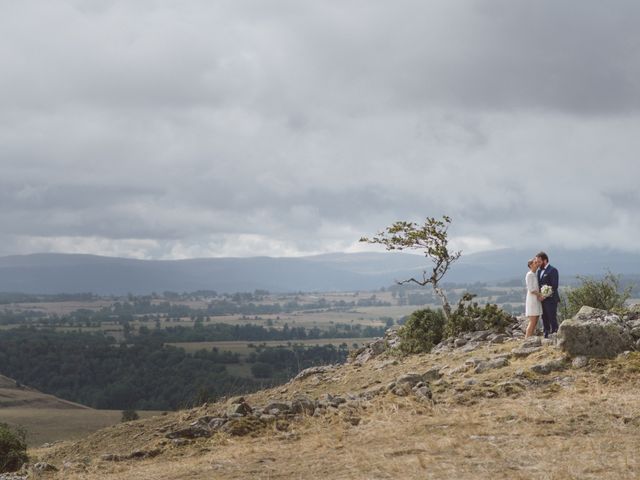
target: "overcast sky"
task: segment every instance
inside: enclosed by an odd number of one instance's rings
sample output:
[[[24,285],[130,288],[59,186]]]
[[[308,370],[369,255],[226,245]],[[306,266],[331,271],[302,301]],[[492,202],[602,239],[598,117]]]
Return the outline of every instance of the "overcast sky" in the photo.
[[[601,246],[640,251],[640,3],[636,0],[455,0],[317,0],[37,1],[0,1],[0,255],[46,252],[90,253],[156,259],[216,256],[297,255],[362,249],[357,240],[401,219],[420,221],[426,216],[451,215],[453,244],[467,252],[506,247],[539,248]]]

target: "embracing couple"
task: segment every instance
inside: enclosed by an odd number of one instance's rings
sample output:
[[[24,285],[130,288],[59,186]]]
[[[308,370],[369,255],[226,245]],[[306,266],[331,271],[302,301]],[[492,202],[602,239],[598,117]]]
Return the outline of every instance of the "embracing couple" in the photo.
[[[529,321],[525,337],[526,338],[534,334],[540,315],[542,315],[544,333],[544,337],[548,338],[549,334],[557,332],[558,328],[557,313],[557,308],[559,301],[559,295],[558,291],[559,283],[559,277],[558,270],[549,264],[549,258],[545,252],[540,252],[535,257],[528,261],[529,270],[526,275],[525,279],[527,291],[525,306],[525,314]]]

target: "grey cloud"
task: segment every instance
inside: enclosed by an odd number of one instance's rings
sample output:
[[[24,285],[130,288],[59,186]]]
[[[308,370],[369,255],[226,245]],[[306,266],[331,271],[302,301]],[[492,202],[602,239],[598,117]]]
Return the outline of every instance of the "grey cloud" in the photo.
[[[640,228],[629,216],[637,174],[639,108],[638,59],[640,36],[635,24],[640,8],[635,2],[478,0],[462,2],[349,2],[251,1],[138,2],[77,0],[66,2],[16,2],[0,6],[0,187],[0,254],[59,248],[152,257],[314,252],[353,248],[360,236],[373,233],[393,221],[447,213],[455,218],[452,233],[471,248],[543,243],[578,244],[587,242],[636,249],[626,238],[639,234]]]

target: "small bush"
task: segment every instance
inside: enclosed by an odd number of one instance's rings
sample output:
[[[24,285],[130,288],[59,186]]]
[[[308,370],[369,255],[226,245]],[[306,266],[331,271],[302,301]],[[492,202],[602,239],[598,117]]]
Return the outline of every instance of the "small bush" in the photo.
[[[449,320],[446,319],[442,310],[433,310],[429,309],[417,310],[410,315],[403,326],[398,332],[401,340],[399,350],[406,354],[427,353],[444,338],[453,337],[465,332],[490,329],[502,332],[512,322],[512,316],[494,304],[487,304],[481,307],[476,302],[472,302],[475,295],[466,292],[461,298],[455,311],[453,311]]]
[[[0,422],[0,472],[10,472],[17,471],[22,465],[28,461],[28,457],[26,451],[27,448],[25,439],[26,435],[22,429],[10,427],[9,425]]]
[[[427,353],[437,344],[442,340],[445,323],[445,316],[441,310],[422,309],[414,312],[410,315],[398,333],[401,339],[400,346],[400,350],[404,353]]]
[[[620,282],[620,276],[608,272],[601,281],[588,277],[578,276],[577,278],[581,281],[581,285],[577,287],[566,290],[566,300],[561,301],[560,309],[561,315],[564,319],[573,317],[579,310],[582,306],[586,306],[619,313],[624,313],[625,309],[625,303],[630,297],[633,287],[633,285],[623,289]]]
[[[453,311],[450,320],[446,323],[444,332],[447,337],[454,337],[462,333],[481,330],[492,329],[502,333],[512,320],[512,316],[494,304],[487,304],[482,307],[472,300],[476,296],[466,292],[461,298],[455,311]]]
[[[132,409],[122,410],[121,422],[127,422],[137,420],[139,419],[139,415],[137,411]]]

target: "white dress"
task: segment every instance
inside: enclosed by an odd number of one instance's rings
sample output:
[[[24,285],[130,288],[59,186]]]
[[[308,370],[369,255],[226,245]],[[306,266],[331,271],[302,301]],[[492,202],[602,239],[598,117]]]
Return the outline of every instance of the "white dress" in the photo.
[[[539,286],[537,277],[535,273],[530,271],[526,273],[525,281],[527,289],[525,305],[525,316],[538,316],[542,314],[542,306],[540,301],[535,295],[530,292],[535,291],[539,291]]]

